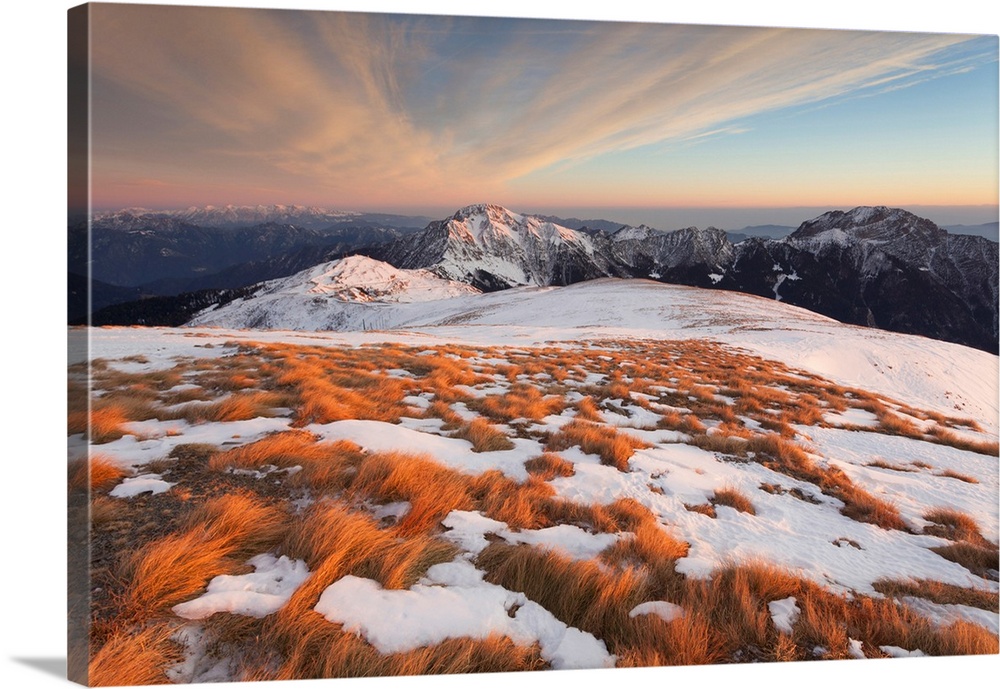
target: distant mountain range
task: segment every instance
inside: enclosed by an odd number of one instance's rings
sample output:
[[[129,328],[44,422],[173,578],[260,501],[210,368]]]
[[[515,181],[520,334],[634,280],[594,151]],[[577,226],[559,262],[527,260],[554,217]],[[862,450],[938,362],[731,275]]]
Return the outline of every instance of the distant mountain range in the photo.
[[[643,278],[698,287],[738,291],[783,301],[850,323],[922,335],[992,351],[998,350],[998,244],[980,236],[953,234],[904,210],[873,206],[826,213],[787,233],[782,226],[748,227],[741,241],[719,228],[686,228],[667,233],[647,226],[591,227],[597,221],[575,221],[579,228],[568,227],[552,216],[523,215],[493,204],[475,204],[420,229],[372,225],[360,216],[312,209],[296,211],[298,217],[343,218],[321,230],[271,222],[241,228],[217,226],[215,230],[189,224],[189,219],[207,217],[190,210],[181,215],[120,213],[94,218],[94,277],[131,269],[134,282],[103,278],[106,283],[136,287],[135,274],[145,274],[144,293],[199,292],[149,303],[178,317],[192,315],[215,297],[236,306],[270,295],[304,291],[298,287],[326,274],[382,274],[375,264],[334,264],[342,257],[360,253],[401,271],[426,271],[426,275],[488,292],[520,286],[564,285],[604,277]],[[95,312],[95,322],[152,322],[140,302]],[[260,302],[254,307],[256,328],[268,322]],[[227,210],[218,217],[265,217]],[[277,278],[288,279],[246,289],[249,285]],[[380,304],[382,296],[365,302]]]

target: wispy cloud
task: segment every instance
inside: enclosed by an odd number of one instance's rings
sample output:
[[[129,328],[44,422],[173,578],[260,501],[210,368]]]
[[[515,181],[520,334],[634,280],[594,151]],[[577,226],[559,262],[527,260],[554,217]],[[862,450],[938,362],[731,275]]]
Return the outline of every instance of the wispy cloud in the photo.
[[[397,198],[400,204],[444,196],[443,191],[478,198],[525,174],[653,144],[684,142],[746,131],[739,121],[759,114],[906,85],[967,67],[983,55],[945,56],[968,36],[495,20],[116,5],[94,7],[94,69],[105,89],[97,88],[97,175],[110,188],[144,164],[147,177],[159,176],[158,165],[177,174],[186,169],[203,184],[223,174],[229,190],[243,180],[257,188],[298,190],[303,197],[323,194],[360,200]]]

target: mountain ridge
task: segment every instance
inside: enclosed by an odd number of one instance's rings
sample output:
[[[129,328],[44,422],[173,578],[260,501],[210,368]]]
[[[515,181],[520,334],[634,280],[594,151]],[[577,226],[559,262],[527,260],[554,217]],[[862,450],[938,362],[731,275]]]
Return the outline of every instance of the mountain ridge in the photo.
[[[998,351],[997,276],[997,242],[969,235],[955,235],[908,211],[880,206],[861,206],[845,211],[830,211],[806,221],[783,238],[751,237],[734,244],[722,229],[689,227],[667,232],[643,225],[622,225],[613,231],[567,228],[542,216],[518,213],[497,204],[476,202],[409,234],[382,233],[363,246],[342,246],[338,255],[362,254],[404,270],[428,270],[441,279],[464,283],[486,292],[521,286],[560,286],[604,277],[653,279],[662,282],[749,293],[804,307],[844,322],[933,337],[992,351]],[[259,273],[266,278],[277,278],[320,256],[324,262],[337,256],[316,250],[299,251],[300,259],[263,264]],[[236,280],[240,269],[234,265],[227,280]]]

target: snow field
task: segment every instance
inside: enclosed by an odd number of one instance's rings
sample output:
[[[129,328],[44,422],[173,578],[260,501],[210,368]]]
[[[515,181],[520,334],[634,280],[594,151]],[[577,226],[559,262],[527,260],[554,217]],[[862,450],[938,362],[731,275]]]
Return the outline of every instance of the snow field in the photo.
[[[557,497],[579,505],[609,505],[628,497],[649,510],[663,530],[689,545],[688,554],[676,561],[676,571],[690,578],[706,578],[719,568],[740,561],[765,561],[840,594],[879,596],[873,585],[881,579],[924,579],[996,593],[996,581],[980,577],[929,550],[949,541],[921,533],[927,509],[944,506],[974,514],[984,536],[995,544],[998,531],[996,458],[920,439],[876,433],[878,418],[855,407],[822,415],[828,426],[794,424],[796,439],[823,467],[838,466],[857,485],[895,504],[913,532],[890,530],[844,517],[840,500],[823,494],[817,486],[747,459],[696,447],[689,433],[659,427],[664,414],[676,410],[702,417],[711,434],[727,434],[731,422],[711,416],[736,405],[734,398],[713,393],[700,408],[698,395],[683,395],[676,375],[623,397],[607,396],[613,384],[644,385],[620,372],[635,363],[624,359],[646,345],[627,338],[600,351],[570,343],[533,349],[530,341],[517,340],[521,350],[470,346],[472,356],[454,358],[491,382],[452,385],[451,411],[464,421],[483,418],[507,434],[513,449],[475,453],[471,442],[450,436],[445,420],[426,415],[436,395],[417,374],[388,362],[379,371],[404,383],[400,400],[410,411],[396,423],[363,418],[298,424],[294,405],[272,418],[194,423],[182,420],[130,421],[122,438],[94,447],[123,467],[139,469],[185,443],[205,443],[227,449],[299,426],[322,442],[351,441],[367,454],[393,452],[424,456],[459,474],[474,476],[494,471],[522,484],[531,477],[524,463],[548,451],[547,439],[578,417],[577,405],[586,397],[600,399],[597,425],[620,429],[652,445],[631,454],[624,472],[573,445],[557,454],[572,466],[572,473],[547,480]],[[403,652],[452,638],[506,635],[519,644],[540,644],[542,657],[555,668],[603,667],[616,662],[601,638],[565,624],[523,594],[485,581],[474,559],[493,539],[550,551],[572,559],[591,560],[632,533],[603,533],[572,524],[516,529],[477,510],[452,510],[440,521],[441,536],[461,551],[453,562],[432,566],[420,581],[407,589],[386,589],[370,578],[347,574],[325,589],[314,609],[329,620],[362,637],[383,653]],[[178,617],[197,620],[217,612],[260,617],[275,613],[309,575],[303,562],[266,552],[250,561],[256,572],[206,581],[206,593],[173,608]],[[213,358],[235,351],[224,343],[250,335],[228,333],[196,338],[183,329],[145,333],[131,329],[94,332],[94,339],[122,358],[142,350],[148,337],[164,338],[157,355],[144,361],[110,362],[114,368],[137,373],[167,369],[174,360],[197,355],[209,343]],[[473,410],[474,400],[510,394],[513,385],[495,369],[513,363],[564,366],[559,351],[583,361],[559,382],[548,371],[519,374],[515,382],[536,387],[546,396],[558,389],[565,406],[560,413],[505,422]],[[966,619],[996,631],[998,614],[977,608],[906,600],[920,614],[939,621]],[[122,500],[171,491],[169,471],[130,476],[108,494]],[[753,503],[755,515],[716,504],[714,518],[688,508],[707,504],[720,489],[736,489]],[[344,339],[370,343],[375,334],[290,335],[289,343],[337,348]],[[633,607],[629,616],[654,615],[667,622],[683,617],[684,610],[670,601],[650,600]],[[773,625],[786,634],[796,620],[795,599],[770,602]],[[408,513],[406,501],[355,506],[391,523]],[[417,332],[383,336],[427,348],[415,356],[437,355],[445,343]],[[762,434],[766,410],[737,416],[737,425]],[[915,469],[903,472],[868,466],[875,460]],[[261,341],[286,344],[281,333],[254,333]],[[970,475],[976,484],[940,475],[947,470]],[[282,481],[277,472],[257,471],[259,480]],[[203,680],[223,671],[215,665],[195,675]],[[993,419],[972,417],[987,429],[997,427]],[[475,326],[466,331],[474,338],[487,335]],[[780,485],[779,493],[762,490],[761,485]],[[199,639],[194,654],[212,640]],[[892,648],[891,655],[920,650]],[[788,373],[807,385],[810,377]],[[697,350],[696,356],[710,356],[713,350]],[[87,447],[79,436],[73,446]]]

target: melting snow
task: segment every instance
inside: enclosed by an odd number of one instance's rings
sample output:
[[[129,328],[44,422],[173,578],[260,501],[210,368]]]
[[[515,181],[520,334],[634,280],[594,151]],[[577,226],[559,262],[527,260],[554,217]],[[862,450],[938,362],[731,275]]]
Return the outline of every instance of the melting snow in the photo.
[[[269,554],[262,554],[250,559],[247,563],[255,567],[255,572],[242,575],[220,575],[212,579],[203,595],[190,601],[174,606],[173,612],[179,616],[188,619],[203,619],[217,612],[226,612],[259,618],[276,612],[289,600],[294,592],[305,582],[309,575],[308,569],[303,561],[290,559],[284,555],[279,558]]]
[[[127,498],[133,497],[148,492],[155,495],[166,492],[171,487],[176,484],[169,483],[163,480],[159,474],[146,474],[134,477],[125,478],[122,483],[115,487],[110,493],[110,497]]]
[[[492,634],[506,635],[520,645],[539,644],[542,656],[556,669],[573,669],[611,667],[615,660],[603,643],[590,634],[565,625],[546,610],[523,595],[483,581],[483,573],[464,560],[433,566],[422,581],[407,590],[385,590],[375,581],[347,575],[323,591],[315,609],[331,622],[343,624],[345,630],[359,634],[383,653],[397,653],[440,643],[447,639],[467,637],[482,639]]]
[[[664,601],[651,601],[637,605],[629,613],[629,617],[633,618],[640,615],[653,614],[668,622],[675,620],[684,616],[684,609],[678,605]]]
[[[794,596],[783,599],[774,601],[768,603],[768,608],[773,622],[777,630],[786,634],[792,634],[794,624],[798,618],[800,611],[796,604],[796,599]]]

